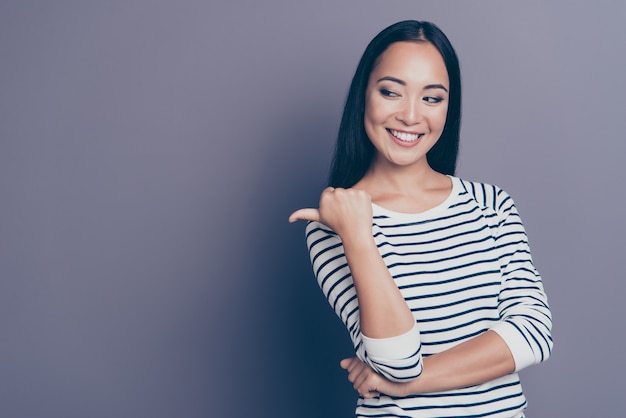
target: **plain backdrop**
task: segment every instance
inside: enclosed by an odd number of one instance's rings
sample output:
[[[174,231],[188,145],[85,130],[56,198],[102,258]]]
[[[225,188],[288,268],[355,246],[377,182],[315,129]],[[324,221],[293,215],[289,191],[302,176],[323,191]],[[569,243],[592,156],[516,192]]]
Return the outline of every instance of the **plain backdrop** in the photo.
[[[345,94],[360,55],[371,38],[389,24],[405,19],[432,20],[448,34],[461,60],[464,98],[459,177],[501,185],[513,196],[524,219],[536,263],[544,279],[554,317],[555,348],[551,360],[521,373],[532,417],[619,416],[626,408],[622,377],[626,374],[624,323],[625,194],[626,70],[626,3],[619,1],[343,1],[59,0],[55,1],[1,0],[0,5],[0,416],[9,418],[160,417],[351,417],[357,397],[337,363],[352,352],[347,334],[315,284],[304,242],[304,223],[287,224],[287,215],[299,207],[315,205],[324,185]]]

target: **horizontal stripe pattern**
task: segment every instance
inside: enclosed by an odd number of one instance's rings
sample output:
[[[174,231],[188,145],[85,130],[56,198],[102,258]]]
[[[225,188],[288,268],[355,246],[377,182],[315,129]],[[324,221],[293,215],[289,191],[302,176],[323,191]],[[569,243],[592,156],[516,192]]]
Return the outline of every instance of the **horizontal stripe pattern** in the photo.
[[[439,206],[421,214],[400,214],[373,205],[374,214],[372,232],[380,253],[415,318],[419,331],[419,339],[404,351],[414,353],[403,359],[382,359],[369,356],[360,330],[358,300],[339,236],[319,222],[310,222],[306,229],[306,238],[313,268],[319,285],[329,303],[348,330],[358,357],[390,380],[400,381],[416,378],[422,371],[422,357],[443,351],[491,329],[499,333],[509,346],[516,362],[516,370],[548,359],[552,348],[551,316],[541,279],[533,264],[525,231],[511,196],[496,186],[466,181],[451,176],[454,186],[450,197]],[[526,405],[517,373],[515,373],[484,384],[454,391],[397,398],[383,395],[376,399],[358,399],[357,417],[480,417],[517,417]]]

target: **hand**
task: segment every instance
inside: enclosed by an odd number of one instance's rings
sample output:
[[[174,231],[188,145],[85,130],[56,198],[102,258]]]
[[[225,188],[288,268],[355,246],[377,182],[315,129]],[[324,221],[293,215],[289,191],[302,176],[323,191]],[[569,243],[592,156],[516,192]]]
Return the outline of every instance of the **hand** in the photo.
[[[363,190],[351,188],[348,189],[328,187],[323,192],[320,198],[319,209],[309,208],[300,209],[292,213],[289,218],[290,223],[299,220],[303,220],[318,221],[329,227],[343,238],[347,234],[358,232],[366,232],[371,238],[372,215],[371,198],[368,193]]]
[[[382,393],[387,395],[400,397],[408,395],[407,391],[408,387],[406,383],[391,382],[376,372],[369,366],[356,357],[344,359],[340,362],[340,366],[348,372],[348,380],[352,383],[355,390],[364,398],[373,398],[377,397]]]

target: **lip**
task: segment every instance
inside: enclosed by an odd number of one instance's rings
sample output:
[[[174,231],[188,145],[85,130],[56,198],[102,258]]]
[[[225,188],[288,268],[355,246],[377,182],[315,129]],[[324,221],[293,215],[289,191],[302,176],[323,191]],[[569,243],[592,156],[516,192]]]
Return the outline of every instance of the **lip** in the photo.
[[[424,136],[424,133],[407,131],[388,128],[385,128],[390,138],[397,144],[404,147],[412,147],[421,142],[421,140]],[[413,135],[419,136],[413,140],[403,140],[394,135],[392,131],[396,133],[404,136]]]

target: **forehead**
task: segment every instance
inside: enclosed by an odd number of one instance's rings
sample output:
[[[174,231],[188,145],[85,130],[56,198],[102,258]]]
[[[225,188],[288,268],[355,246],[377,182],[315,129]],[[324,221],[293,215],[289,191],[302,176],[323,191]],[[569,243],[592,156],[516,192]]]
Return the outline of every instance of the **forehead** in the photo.
[[[444,60],[441,54],[434,45],[429,42],[403,42],[392,43],[378,58],[370,76],[370,82],[378,80],[378,78],[386,76],[392,76],[403,80],[407,82],[412,82],[439,83],[448,86],[448,75]]]

